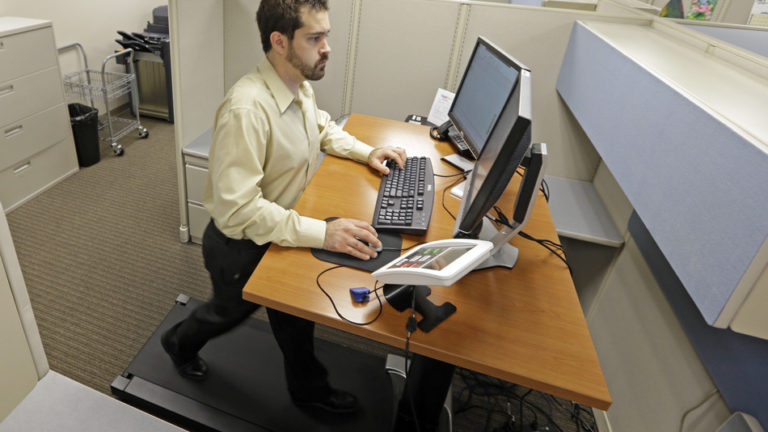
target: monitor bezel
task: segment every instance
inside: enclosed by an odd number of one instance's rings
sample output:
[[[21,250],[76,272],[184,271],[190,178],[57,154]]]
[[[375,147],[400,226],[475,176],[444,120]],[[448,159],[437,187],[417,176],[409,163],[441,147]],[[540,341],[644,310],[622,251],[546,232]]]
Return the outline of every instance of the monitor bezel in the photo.
[[[481,45],[487,48],[496,58],[500,60],[506,65],[516,69],[520,74],[521,70],[521,64],[483,36],[479,35],[465,69],[448,113],[448,117],[452,125],[465,141],[470,152],[473,158],[477,159],[485,144],[476,142],[474,138],[464,133],[464,126],[461,119],[455,115],[455,109],[468,75],[469,70]],[[515,86],[513,86],[507,96],[507,101],[515,89]],[[498,116],[492,130],[496,127],[501,116]]]
[[[480,186],[476,194],[472,193],[477,171],[473,170],[466,182],[464,193],[454,228],[454,237],[478,238],[484,217],[493,207],[500,198],[531,145],[532,113],[532,94],[530,69],[513,57],[500,51],[512,60],[519,69],[518,82],[510,93],[499,118],[500,121],[509,108],[517,110],[517,115],[508,132],[498,129],[504,126],[498,122],[488,139],[500,139],[494,135],[498,133],[505,134],[499,152],[486,175],[486,179]],[[475,166],[481,164],[486,153],[487,146],[481,151]],[[519,88],[519,97],[515,106],[511,104],[514,94]],[[490,178],[494,181],[486,181]]]

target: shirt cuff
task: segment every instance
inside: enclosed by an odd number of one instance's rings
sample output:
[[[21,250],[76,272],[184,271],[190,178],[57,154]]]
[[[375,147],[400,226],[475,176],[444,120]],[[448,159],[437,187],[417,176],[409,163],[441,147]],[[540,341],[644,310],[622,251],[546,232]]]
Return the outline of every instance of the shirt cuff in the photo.
[[[299,245],[313,248],[322,249],[324,244],[326,229],[326,222],[324,221],[308,217],[300,216],[302,229],[300,231]]]
[[[367,144],[355,138],[354,143],[349,156],[351,159],[366,163],[367,163],[370,153],[375,149]]]

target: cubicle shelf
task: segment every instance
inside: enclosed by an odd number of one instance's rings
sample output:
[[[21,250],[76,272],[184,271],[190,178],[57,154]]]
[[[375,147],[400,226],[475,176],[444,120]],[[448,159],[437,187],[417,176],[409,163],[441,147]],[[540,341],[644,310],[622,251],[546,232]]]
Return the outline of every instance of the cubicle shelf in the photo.
[[[604,206],[592,183],[550,176],[544,176],[549,189],[549,206],[557,231],[560,236],[616,248],[621,247],[624,241]]]

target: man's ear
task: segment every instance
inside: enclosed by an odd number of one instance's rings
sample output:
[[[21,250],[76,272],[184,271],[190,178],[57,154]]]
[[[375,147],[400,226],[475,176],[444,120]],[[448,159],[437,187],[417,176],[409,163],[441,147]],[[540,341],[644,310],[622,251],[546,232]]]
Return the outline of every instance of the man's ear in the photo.
[[[286,36],[279,32],[275,31],[270,34],[270,39],[272,47],[277,53],[282,54],[287,50],[287,46],[288,40]]]

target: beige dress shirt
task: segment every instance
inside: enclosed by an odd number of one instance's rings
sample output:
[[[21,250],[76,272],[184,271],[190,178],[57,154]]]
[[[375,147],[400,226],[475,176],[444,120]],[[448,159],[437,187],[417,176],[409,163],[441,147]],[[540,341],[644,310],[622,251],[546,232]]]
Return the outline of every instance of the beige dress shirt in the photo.
[[[318,109],[312,88],[308,82],[302,83],[295,98],[266,58],[258,67],[239,80],[229,91],[216,113],[212,143],[209,155],[209,167],[204,204],[219,229],[228,237],[236,239],[248,238],[259,244],[273,242],[279,245],[322,248],[326,225],[324,221],[302,216],[292,209],[308,184],[316,169],[320,151],[330,154],[365,162],[373,148],[355,139],[332,121],[329,114]]]

